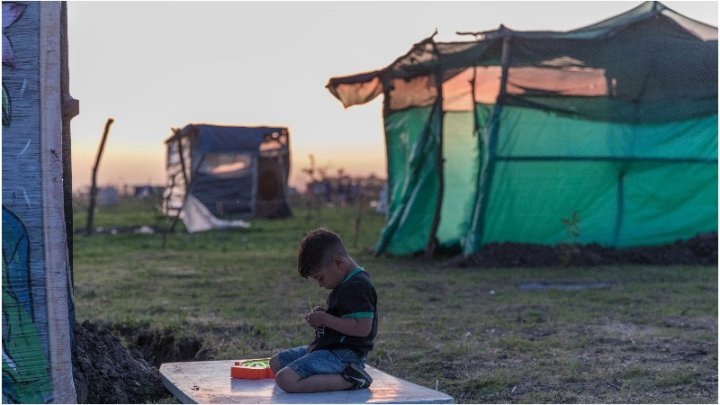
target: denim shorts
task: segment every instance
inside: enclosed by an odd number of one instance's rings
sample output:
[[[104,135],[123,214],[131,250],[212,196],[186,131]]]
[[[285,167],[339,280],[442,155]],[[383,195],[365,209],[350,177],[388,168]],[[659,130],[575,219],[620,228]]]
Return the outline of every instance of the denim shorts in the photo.
[[[346,349],[326,350],[317,350],[310,353],[307,352],[307,345],[294,348],[278,353],[278,361],[282,367],[288,366],[303,378],[318,374],[340,374],[349,364],[353,363],[363,368],[366,358],[361,358],[351,350]]]

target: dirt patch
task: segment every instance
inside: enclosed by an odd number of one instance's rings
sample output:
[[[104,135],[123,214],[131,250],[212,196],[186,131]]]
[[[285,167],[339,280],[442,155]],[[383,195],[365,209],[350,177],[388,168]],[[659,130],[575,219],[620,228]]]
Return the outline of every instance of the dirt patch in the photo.
[[[142,403],[155,402],[162,398],[172,396],[163,386],[158,370],[147,362],[138,351],[127,351],[122,345],[119,339],[107,330],[98,328],[86,320],[81,324],[76,324],[74,331],[75,343],[73,353],[73,378],[76,389],[78,403]]]
[[[176,338],[173,332],[169,329],[158,329],[147,327],[131,327],[121,324],[110,324],[105,327],[123,338],[127,346],[130,350],[134,350],[140,353],[144,359],[154,366],[159,368],[162,363],[172,362],[210,360],[212,356],[210,352],[205,348],[203,348],[203,341],[196,337],[184,337]]]
[[[562,244],[549,246],[533,244],[511,243],[491,243],[483,247],[481,251],[469,256],[458,256],[446,262],[443,267],[541,267],[617,265],[621,264],[664,265],[713,265],[718,263],[718,233],[705,233],[688,240],[680,240],[670,244],[619,249],[604,247],[597,244]]]
[[[203,349],[203,343],[200,339],[193,337],[176,338],[171,330],[166,329],[160,330],[147,327],[129,327],[122,324],[96,325],[85,321],[75,326],[75,348],[73,354],[73,371],[78,403],[143,403],[156,402],[161,399],[172,397],[171,393],[163,386],[158,368],[162,363],[178,361],[205,360],[210,358],[209,350]]]

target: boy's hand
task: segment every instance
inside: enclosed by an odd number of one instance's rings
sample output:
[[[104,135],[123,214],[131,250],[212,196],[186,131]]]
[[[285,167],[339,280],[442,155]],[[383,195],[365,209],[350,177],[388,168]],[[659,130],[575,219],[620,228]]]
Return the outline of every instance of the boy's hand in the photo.
[[[325,312],[325,308],[321,306],[315,306],[312,310],[312,312],[315,312],[320,311]]]
[[[314,328],[325,326],[325,321],[328,314],[322,310],[318,310],[307,314],[305,318],[308,324]]]

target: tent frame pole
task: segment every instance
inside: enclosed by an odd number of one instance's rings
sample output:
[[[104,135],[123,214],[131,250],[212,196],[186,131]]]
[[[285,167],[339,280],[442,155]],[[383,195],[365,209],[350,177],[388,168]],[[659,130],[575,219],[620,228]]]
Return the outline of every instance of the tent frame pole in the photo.
[[[438,180],[438,191],[433,219],[424,254],[425,258],[432,258],[438,245],[437,232],[441,218],[441,212],[444,193],[444,153],[443,148],[444,116],[445,111],[443,106],[444,102],[442,86],[443,86],[443,69],[441,56],[436,43],[431,36],[432,45],[438,64],[436,71],[436,78],[437,98],[435,102],[438,103],[440,110],[438,128],[436,163],[436,167]]]
[[[472,106],[471,107],[473,115],[473,137],[479,136],[480,129],[479,120],[478,121],[476,106],[477,102],[475,92],[476,83],[477,75],[477,65],[473,65],[473,76],[470,81]]]
[[[185,188],[185,192],[187,193],[188,183],[188,178],[186,170],[186,164],[184,158],[184,149],[183,149],[181,133],[179,129],[174,129],[173,131],[175,135],[178,145],[179,158],[180,158],[182,174]]]
[[[620,237],[624,216],[624,196],[625,192],[624,188],[624,183],[626,172],[626,168],[624,167],[619,170],[617,182],[617,190],[616,205],[617,209],[616,216],[613,233],[613,240],[612,245],[615,249],[619,247]]]
[[[463,247],[463,255],[467,256],[478,251],[484,243],[485,222],[489,194],[493,181],[496,158],[496,149],[500,123],[500,116],[507,97],[507,86],[509,69],[511,61],[511,45],[512,37],[510,33],[506,32],[503,39],[501,58],[501,77],[500,88],[489,124],[489,131],[486,144],[487,150],[485,154],[486,158],[484,164],[480,166],[480,169],[476,201],[476,209],[474,213],[469,234]],[[499,28],[504,31],[504,25]],[[471,234],[476,232],[476,236]]]

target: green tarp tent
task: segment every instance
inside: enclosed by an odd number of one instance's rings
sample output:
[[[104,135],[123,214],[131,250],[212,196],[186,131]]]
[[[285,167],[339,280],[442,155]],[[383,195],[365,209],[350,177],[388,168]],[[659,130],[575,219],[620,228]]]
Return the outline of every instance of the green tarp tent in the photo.
[[[375,251],[401,255],[459,245],[466,256],[476,252],[485,244],[495,242],[550,244],[569,242],[621,247],[659,244],[692,237],[698,233],[717,230],[718,49],[717,28],[685,17],[657,2],[646,2],[627,12],[587,27],[565,32],[520,32],[501,26],[497,30],[475,33],[475,40],[460,42],[437,42],[431,37],[414,45],[410,51],[382,70],[331,79],[326,87],[346,106],[365,103],[383,93],[388,173],[389,214]]]

